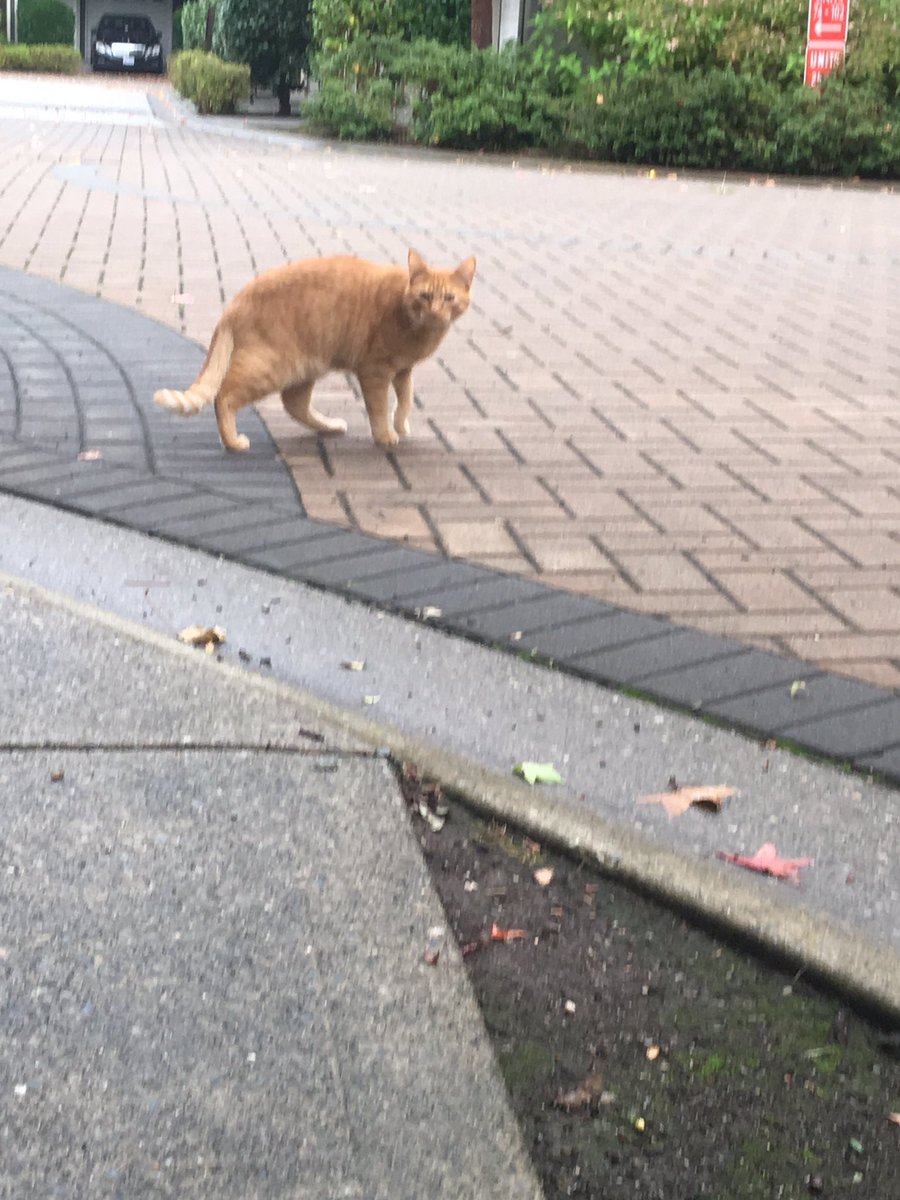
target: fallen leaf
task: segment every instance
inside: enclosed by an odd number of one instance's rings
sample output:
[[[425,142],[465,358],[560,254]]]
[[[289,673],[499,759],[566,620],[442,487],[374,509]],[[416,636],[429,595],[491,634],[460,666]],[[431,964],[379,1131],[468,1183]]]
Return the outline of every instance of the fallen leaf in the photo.
[[[646,1058],[650,1061],[655,1061],[655,1059],[659,1057],[660,1051],[660,1047],[657,1045],[650,1045],[646,1051]]]
[[[684,786],[668,792],[640,796],[637,803],[646,804],[660,804],[665,810],[670,818],[681,815],[694,805],[712,809],[717,812],[721,809],[722,801],[736,793],[736,788],[724,786],[704,786],[700,787]]]
[[[440,608],[432,606],[425,606],[416,610],[417,615],[424,620],[439,618],[442,614],[442,610]]]
[[[857,1154],[861,1154],[864,1152],[864,1148],[860,1140],[856,1138],[849,1138],[849,1147]]]
[[[104,453],[99,449],[90,449],[78,452],[77,459],[80,461],[94,461],[102,459]]]
[[[791,698],[795,698],[798,694],[806,689],[806,683],[802,680],[794,680],[790,687],[790,694]]]
[[[425,800],[418,803],[418,812],[421,817],[428,825],[432,832],[437,833],[441,831],[446,821],[447,812],[432,809]]]
[[[380,700],[380,695],[364,695],[363,699],[363,703],[369,706],[377,704]]]
[[[439,960],[440,954],[440,949],[433,950],[430,948],[426,948],[423,957],[425,963],[430,966],[436,966]]]
[[[513,767],[513,773],[521,776],[530,786],[536,783],[547,784],[558,784],[564,782],[552,764],[531,762],[522,762]]]
[[[52,782],[59,782],[63,781],[64,777],[64,770],[55,770],[51,772],[50,778]]]
[[[564,1011],[569,1015],[574,1015],[576,1011],[576,1003],[569,999],[565,1001],[564,1006]]]
[[[346,670],[358,672],[365,670],[365,660],[348,660],[341,663],[342,668]]]
[[[554,1101],[554,1105],[569,1112],[584,1107],[600,1102],[603,1091],[603,1078],[601,1073],[597,1072],[589,1076],[578,1086],[567,1092],[560,1091]]]
[[[799,869],[810,865],[814,861],[810,858],[786,859],[780,858],[773,843],[765,843],[752,857],[717,851],[717,857],[748,869],[787,880],[799,885]]]
[[[478,883],[472,879],[464,881],[464,892],[473,892],[478,890]]]
[[[181,630],[177,636],[179,640],[186,644],[205,647],[210,654],[215,646],[226,641],[225,630],[217,626],[210,627],[190,626]]]
[[[527,938],[528,935],[526,931],[521,929],[503,928],[494,923],[491,930],[491,941],[506,942]]]
[[[890,1112],[887,1117],[888,1121],[900,1126],[900,1112]]]
[[[634,1122],[634,1128],[636,1132],[640,1133],[644,1133],[646,1128],[646,1120],[642,1117],[637,1117]]]
[[[548,886],[552,880],[554,875],[554,868],[550,867],[537,869],[534,873],[534,879],[537,884],[542,887]]]

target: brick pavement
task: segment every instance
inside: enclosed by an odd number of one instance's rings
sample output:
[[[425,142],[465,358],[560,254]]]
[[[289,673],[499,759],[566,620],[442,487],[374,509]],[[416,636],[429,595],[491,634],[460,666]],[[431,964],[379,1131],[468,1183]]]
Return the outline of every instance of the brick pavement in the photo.
[[[202,130],[173,116],[161,125],[120,126],[6,118],[0,128],[0,262],[132,308],[199,342],[207,340],[223,304],[253,273],[289,258],[340,251],[399,262],[411,243],[441,263],[475,253],[480,261],[472,309],[435,358],[417,371],[413,438],[390,454],[372,446],[360,401],[350,383],[336,376],[320,386],[320,408],[350,422],[346,439],[315,439],[268,402],[262,411],[311,515],[553,585],[758,647],[794,653],[817,666],[889,687],[900,684],[900,491],[895,483],[900,450],[900,346],[900,209],[892,188],[669,178],[550,166],[225,136],[214,122]],[[162,364],[159,383],[182,383]],[[154,110],[165,115],[164,92],[158,91]]]

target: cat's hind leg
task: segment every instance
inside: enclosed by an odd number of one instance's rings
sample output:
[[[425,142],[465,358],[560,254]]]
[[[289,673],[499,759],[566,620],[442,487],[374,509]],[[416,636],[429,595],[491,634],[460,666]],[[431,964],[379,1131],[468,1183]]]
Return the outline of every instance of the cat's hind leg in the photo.
[[[303,383],[284,389],[281,394],[282,402],[286,412],[295,420],[318,432],[331,433],[347,433],[347,422],[342,418],[330,418],[320,413],[312,404],[313,383]]]
[[[390,412],[389,389],[392,377],[379,373],[358,376],[365,403],[373,437],[376,443],[387,446],[396,445],[399,440],[398,434],[390,428],[389,417]]]
[[[267,386],[261,382],[251,382],[236,371],[229,370],[215,399],[215,412],[220,438],[225,448],[231,451],[241,452],[249,449],[250,443],[249,438],[237,432],[235,416],[239,410],[262,399],[272,391],[271,386]]]
[[[393,380],[393,385],[397,398],[397,406],[395,411],[393,425],[397,435],[401,437],[408,436],[410,432],[409,419],[413,401],[413,393],[411,369],[407,369],[397,373]]]

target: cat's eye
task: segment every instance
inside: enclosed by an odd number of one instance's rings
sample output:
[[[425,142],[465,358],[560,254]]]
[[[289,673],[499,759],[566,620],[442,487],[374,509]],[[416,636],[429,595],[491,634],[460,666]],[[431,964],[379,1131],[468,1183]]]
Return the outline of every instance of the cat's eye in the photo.
[[[419,299],[430,303],[433,298],[433,293],[429,292],[419,292]]]
[[[452,293],[445,293],[444,298],[445,301],[451,303],[455,302],[456,296]]]

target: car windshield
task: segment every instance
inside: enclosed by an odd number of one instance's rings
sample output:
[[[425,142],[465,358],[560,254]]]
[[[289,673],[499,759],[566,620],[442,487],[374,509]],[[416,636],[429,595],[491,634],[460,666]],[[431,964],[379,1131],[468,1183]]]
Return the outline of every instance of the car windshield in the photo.
[[[152,24],[147,18],[140,16],[131,17],[127,16],[107,15],[102,17],[97,29],[97,40],[105,42],[121,42],[135,44],[145,44],[154,42],[156,38],[156,32]]]

